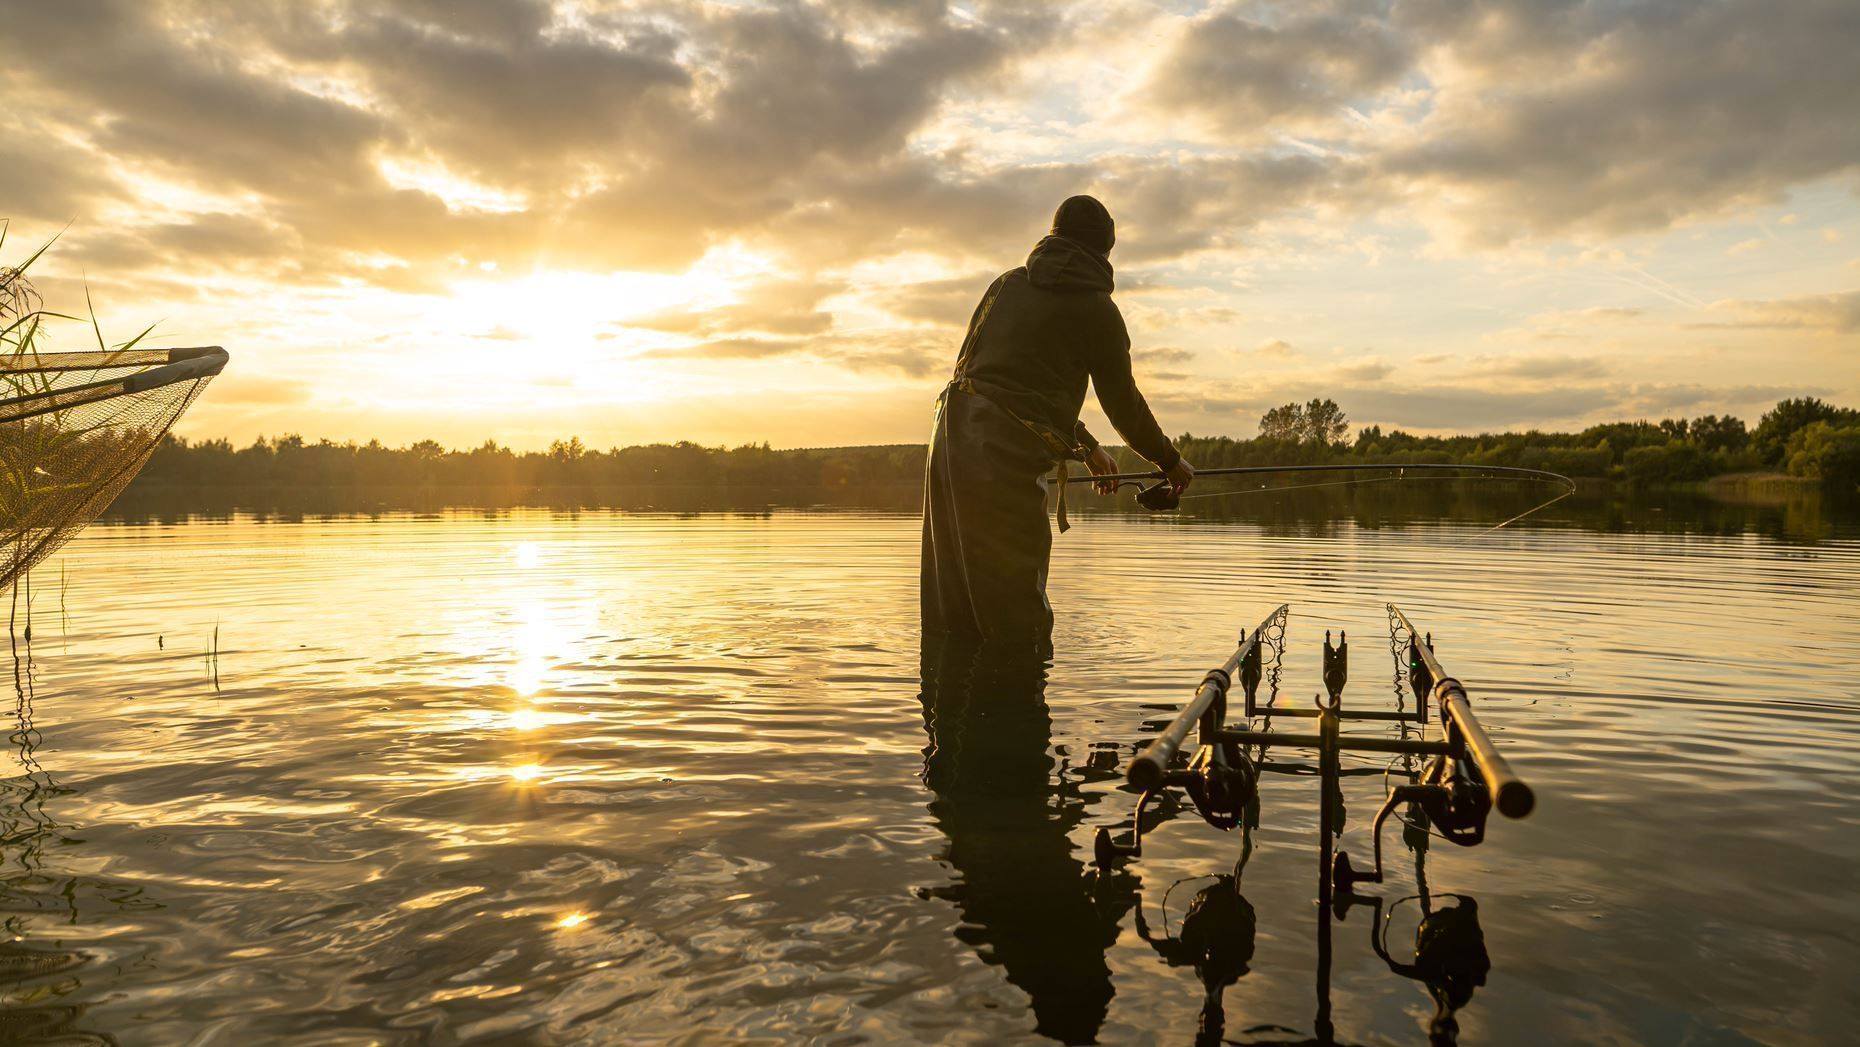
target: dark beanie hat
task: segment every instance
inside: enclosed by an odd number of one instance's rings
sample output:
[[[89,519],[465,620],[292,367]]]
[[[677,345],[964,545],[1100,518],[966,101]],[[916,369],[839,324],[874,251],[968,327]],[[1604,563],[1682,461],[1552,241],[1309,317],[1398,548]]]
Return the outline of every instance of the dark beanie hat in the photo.
[[[1075,195],[1062,202],[1055,213],[1051,233],[1072,240],[1102,255],[1108,255],[1115,242],[1114,222],[1108,211],[1100,201],[1090,195]]]

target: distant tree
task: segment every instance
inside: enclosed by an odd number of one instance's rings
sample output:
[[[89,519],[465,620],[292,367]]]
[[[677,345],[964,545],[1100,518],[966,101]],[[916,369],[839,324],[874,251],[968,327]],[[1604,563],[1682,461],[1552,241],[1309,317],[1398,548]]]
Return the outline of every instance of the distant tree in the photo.
[[[1837,426],[1860,425],[1860,411],[1837,407],[1813,397],[1784,399],[1763,415],[1751,439],[1768,464],[1782,464],[1787,443],[1795,433],[1816,422],[1825,421]]]
[[[1792,435],[1787,444],[1786,468],[1791,474],[1819,479],[1827,488],[1851,495],[1860,483],[1860,425],[1837,427],[1826,421],[1817,421],[1805,426]]]
[[[1332,400],[1327,398],[1321,399],[1314,398],[1304,405],[1301,438],[1308,442],[1326,445],[1341,443],[1346,436],[1349,427],[1347,418],[1341,408]]]
[[[1689,427],[1689,438],[1703,449],[1709,451],[1738,451],[1749,444],[1750,437],[1746,424],[1740,419],[1728,416],[1705,415],[1693,420]]]
[[[1303,407],[1295,402],[1270,409],[1260,419],[1260,437],[1275,440],[1296,441],[1303,436],[1305,424]]]

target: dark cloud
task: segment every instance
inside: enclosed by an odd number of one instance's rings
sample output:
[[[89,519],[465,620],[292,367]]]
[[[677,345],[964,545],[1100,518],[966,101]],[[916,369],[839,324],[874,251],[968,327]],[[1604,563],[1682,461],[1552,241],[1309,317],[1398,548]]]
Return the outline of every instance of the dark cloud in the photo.
[[[1092,32],[1131,32],[1133,17],[1093,24],[1079,5],[867,0],[852,3],[551,5],[540,0],[331,0],[313,5],[192,0],[0,0],[0,79],[10,103],[0,121],[0,208],[53,226],[77,217],[65,256],[120,286],[190,295],[221,271],[300,283],[366,282],[402,292],[437,293],[475,266],[682,270],[715,246],[740,239],[786,268],[730,306],[660,313],[640,323],[693,343],[652,353],[700,360],[808,356],[847,367],[925,377],[947,370],[959,329],[993,274],[1025,257],[1058,200],[1076,191],[1099,194],[1118,216],[1120,282],[1125,292],[1171,287],[1175,261],[1208,249],[1251,249],[1260,226],[1289,215],[1329,222],[1375,213],[1446,215],[1483,243],[1660,228],[1860,169],[1860,7],[1847,0],[1597,3],[1513,0],[1471,6],[1445,0],[1230,7],[1193,21],[1134,96],[1152,108],[1200,117],[1216,134],[1191,148],[1097,149],[1034,162],[977,155],[922,132],[974,101],[1006,106],[1054,85],[1016,78],[1052,47],[1089,52]],[[1628,407],[1627,394],[1599,392],[1608,362],[1594,356],[1535,357],[1486,367],[1478,380],[1569,388],[1485,391],[1463,405],[1475,426],[1488,410],[1551,421],[1576,391]],[[1851,334],[1860,329],[1860,292],[1724,305],[1727,325]],[[1387,388],[1387,365],[1367,361],[1333,377],[1410,425],[1457,409],[1447,394]],[[955,278],[864,288],[817,276],[901,250],[937,256]],[[831,302],[845,293],[905,320],[907,329],[857,337],[839,330]],[[1132,315],[1211,327],[1244,319],[1218,297],[1169,313],[1163,295],[1144,295]],[[1271,136],[1309,131],[1319,145],[1295,152]],[[1375,128],[1348,132],[1347,105],[1374,116]],[[1289,360],[1299,351],[1274,341],[1249,352]],[[1183,350],[1160,349],[1143,361],[1166,370]],[[1207,413],[1223,393],[1182,391]],[[163,186],[137,202],[134,188],[152,178]],[[1280,388],[1264,406],[1302,397]]]
[[[5,208],[4,218],[34,220],[61,225],[122,194],[113,176],[96,166],[86,151],[61,139],[42,123],[15,112],[0,117],[0,206]],[[0,88],[8,84],[8,78],[0,73]]]
[[[1806,0],[1780,5],[1761,0],[1595,4],[1522,0],[1476,5],[1426,0],[1397,8],[1397,21],[1459,66],[1460,87],[1442,91],[1413,141],[1397,145],[1373,159],[1380,174],[1409,182],[1430,201],[1451,192],[1457,221],[1476,242],[1492,243],[1575,232],[1605,235],[1660,228],[1739,204],[1774,200],[1793,185],[1860,169],[1860,120],[1854,119],[1854,99],[1860,97],[1860,6],[1846,0]]]
[[[1298,12],[1268,23],[1231,11],[1222,11],[1187,24],[1145,89],[1150,102],[1164,109],[1201,115],[1229,135],[1245,139],[1314,122],[1335,123],[1344,104],[1375,95],[1396,82],[1410,66],[1412,45],[1391,26],[1370,17],[1336,12]]]
[[[58,6],[6,0],[0,50],[11,101],[59,118],[47,139],[87,141],[96,151],[51,146],[11,169],[44,188],[7,194],[19,214],[55,214],[111,187],[102,176],[77,177],[107,154],[114,169],[144,173],[251,203],[274,228],[278,279],[324,280],[344,276],[418,284],[421,275],[356,262],[362,256],[390,256],[412,268],[442,268],[458,257],[585,267],[678,269],[727,236],[772,237],[818,224],[824,237],[859,227],[833,254],[844,263],[860,245],[912,231],[898,216],[943,192],[955,202],[923,228],[938,231],[1000,222],[991,204],[1011,197],[986,184],[947,183],[905,145],[953,86],[990,74],[1041,37],[1013,5],[981,5],[969,21],[950,17],[941,5],[873,6],[859,16],[883,36],[856,39],[824,9],[807,6],[697,9],[672,5],[589,12],[529,3],[353,2],[311,6],[86,0]],[[514,213],[496,214],[448,204],[446,179],[463,179],[515,201]],[[382,171],[384,161],[439,174],[439,184],[395,185]],[[916,192],[885,196],[901,181],[920,181]],[[871,206],[849,207],[862,191]]]

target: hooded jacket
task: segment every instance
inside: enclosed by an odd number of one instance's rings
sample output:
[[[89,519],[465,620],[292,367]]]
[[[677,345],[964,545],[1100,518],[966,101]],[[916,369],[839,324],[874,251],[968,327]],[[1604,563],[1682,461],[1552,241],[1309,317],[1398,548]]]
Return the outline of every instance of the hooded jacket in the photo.
[[[1133,379],[1128,331],[1111,295],[1115,283],[1108,258],[1069,238],[1050,234],[1037,244],[1025,264],[996,278],[974,312],[956,364],[955,379],[971,381],[980,392],[1021,418],[1071,434],[1089,450],[1097,443],[1077,420],[1090,382],[1109,420],[1131,448],[1163,470],[1172,468],[1181,457],[1163,432]]]

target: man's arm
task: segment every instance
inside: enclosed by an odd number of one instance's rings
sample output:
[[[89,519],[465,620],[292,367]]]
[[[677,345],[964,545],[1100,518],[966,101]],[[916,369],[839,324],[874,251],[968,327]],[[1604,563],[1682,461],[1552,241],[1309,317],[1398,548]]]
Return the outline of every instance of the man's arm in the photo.
[[[1133,375],[1128,332],[1116,305],[1107,298],[1101,330],[1090,332],[1095,349],[1089,360],[1092,383],[1100,404],[1113,425],[1131,448],[1165,472],[1174,469],[1181,457],[1156,420],[1147,402],[1137,387]]]

